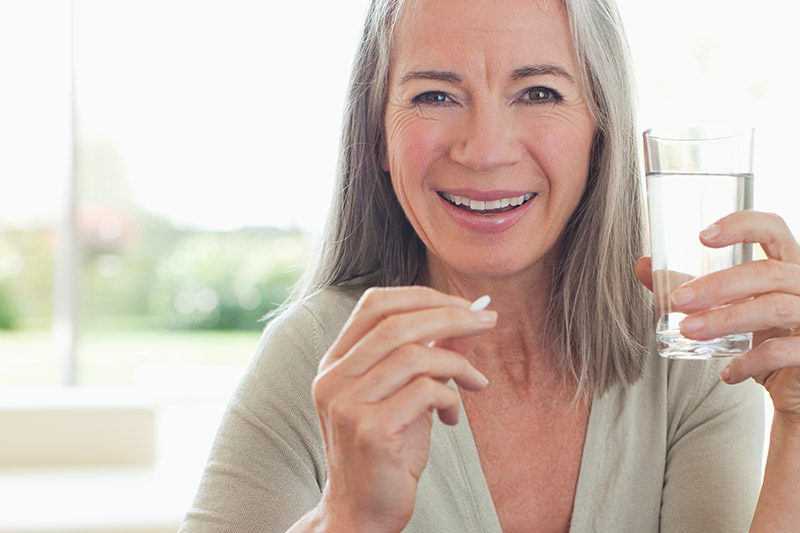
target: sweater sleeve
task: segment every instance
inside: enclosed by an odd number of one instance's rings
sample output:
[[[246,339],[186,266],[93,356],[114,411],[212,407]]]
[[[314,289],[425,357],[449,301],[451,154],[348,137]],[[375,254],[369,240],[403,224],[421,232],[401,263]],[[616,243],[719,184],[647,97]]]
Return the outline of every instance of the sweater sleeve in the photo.
[[[333,339],[313,310],[306,304],[298,304],[271,323],[264,332],[256,354],[227,408],[216,436],[194,501],[180,529],[181,533],[228,532],[283,532],[318,503],[326,478],[324,451],[311,391],[319,360]],[[338,333],[337,322],[345,320],[337,316],[332,323]],[[346,316],[347,309],[341,309],[340,315]]]
[[[732,386],[726,384],[717,376],[729,361],[690,362],[671,362],[669,373],[669,414],[667,432],[667,451],[661,512],[661,532],[735,532],[748,530],[759,492],[762,470],[764,427],[764,391],[752,381]]]

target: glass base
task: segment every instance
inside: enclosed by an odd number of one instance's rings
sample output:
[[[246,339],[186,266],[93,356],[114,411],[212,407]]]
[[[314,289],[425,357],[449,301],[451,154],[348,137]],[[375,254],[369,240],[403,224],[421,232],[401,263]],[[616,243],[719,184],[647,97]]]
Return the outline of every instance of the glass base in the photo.
[[[752,333],[730,335],[707,341],[698,341],[683,337],[678,330],[668,330],[656,332],[656,348],[661,357],[676,359],[683,359],[702,360],[733,357],[746,353],[751,350],[752,340]]]

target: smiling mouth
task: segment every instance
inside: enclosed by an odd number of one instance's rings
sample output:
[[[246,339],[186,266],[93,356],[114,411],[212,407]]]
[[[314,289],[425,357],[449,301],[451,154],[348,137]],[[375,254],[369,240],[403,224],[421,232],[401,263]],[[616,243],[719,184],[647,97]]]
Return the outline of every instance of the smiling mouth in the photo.
[[[474,200],[464,196],[459,196],[443,192],[437,192],[440,196],[451,204],[461,209],[475,214],[490,215],[507,212],[519,207],[535,197],[538,193],[529,193],[519,196],[487,201],[478,200]]]

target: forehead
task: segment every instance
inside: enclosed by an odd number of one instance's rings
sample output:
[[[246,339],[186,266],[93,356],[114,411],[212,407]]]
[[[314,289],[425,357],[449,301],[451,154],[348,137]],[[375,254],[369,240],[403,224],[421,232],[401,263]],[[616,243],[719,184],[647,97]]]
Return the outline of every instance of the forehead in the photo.
[[[426,67],[435,68],[490,69],[512,69],[524,64],[541,63],[555,64],[576,75],[576,68],[567,14],[562,0],[405,0],[394,30],[392,53],[392,68],[397,69]]]

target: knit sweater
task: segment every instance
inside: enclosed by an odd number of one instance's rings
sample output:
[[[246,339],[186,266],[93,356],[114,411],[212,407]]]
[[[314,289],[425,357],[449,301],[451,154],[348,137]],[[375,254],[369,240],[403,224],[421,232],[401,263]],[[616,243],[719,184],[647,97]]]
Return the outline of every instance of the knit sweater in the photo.
[[[570,530],[574,532],[746,532],[755,506],[761,480],[764,427],[764,392],[752,381],[729,387],[717,377],[725,362],[665,360],[652,353],[647,359],[642,378],[632,385],[613,387],[592,402],[579,473]],[[213,445],[195,500],[180,531],[184,533],[229,532],[283,532],[318,503],[327,477],[324,448],[311,391],[319,361],[338,334],[361,293],[330,287],[291,307],[266,327],[254,358],[228,406]],[[415,510],[405,531],[427,533],[501,532],[501,528],[483,471],[463,404],[457,426],[446,426],[434,417],[428,464],[419,482]]]

